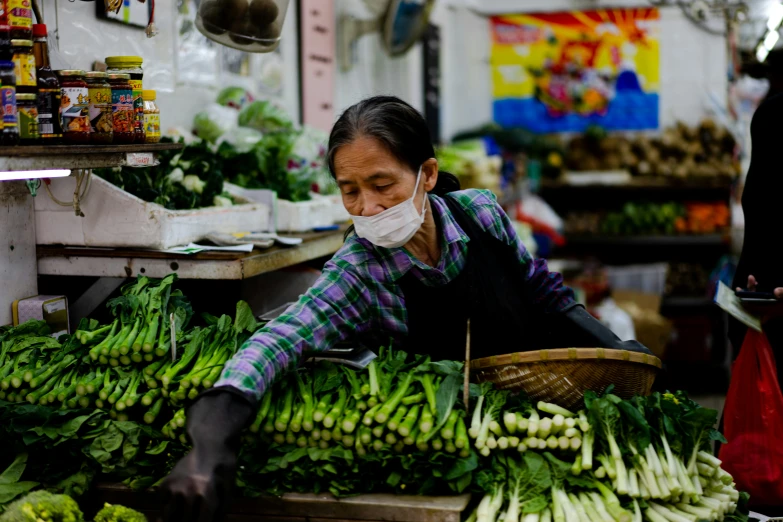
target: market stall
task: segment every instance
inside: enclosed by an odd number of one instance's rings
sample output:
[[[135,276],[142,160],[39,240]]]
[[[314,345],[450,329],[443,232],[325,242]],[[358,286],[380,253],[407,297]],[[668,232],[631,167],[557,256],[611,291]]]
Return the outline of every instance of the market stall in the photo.
[[[734,204],[747,145],[713,92],[708,111],[694,86],[727,69],[681,4],[587,9],[573,2],[533,2],[520,14],[507,2],[368,2],[260,0],[101,1],[85,10],[51,1],[0,0],[0,215],[0,448],[0,521],[140,522],[215,508],[160,500],[169,476],[197,444],[187,421],[222,435],[217,409],[199,421],[191,406],[215,391],[248,345],[258,356],[243,368],[242,402],[251,417],[232,436],[221,479],[232,494],[220,507],[226,520],[444,522],[749,522],[746,467],[714,456],[723,438],[721,411],[728,378],[727,314],[712,302],[721,281],[730,280]],[[414,187],[435,168],[452,175],[479,209],[479,235],[445,202],[428,216],[454,215],[451,223],[432,222],[438,259],[406,251],[411,235],[400,242],[336,184],[335,149],[327,156],[328,133],[341,111],[372,94],[400,95],[395,117],[357,117],[342,143],[382,135],[384,147],[367,146],[354,159],[354,184],[382,202],[387,186],[357,178],[384,175],[384,163],[363,164],[373,153],[394,152],[391,164],[416,175]],[[479,293],[408,294],[410,281],[394,270],[409,265],[447,280],[458,275],[463,244],[485,246],[461,282],[474,293],[478,281],[492,281]],[[435,314],[459,350],[405,343],[411,317]],[[504,315],[515,298],[509,280],[538,283],[532,300],[547,313],[519,325]],[[423,159],[399,152],[415,145],[384,131],[389,122],[405,121],[408,101],[416,128],[431,132]],[[397,220],[417,234],[427,213],[416,208],[416,187]],[[682,44],[703,51],[704,73],[682,66],[671,49]],[[598,331],[602,334],[540,349],[536,332],[553,339]],[[277,321],[277,348],[264,344],[262,327]],[[461,306],[472,311],[465,324],[445,321]],[[365,329],[362,303],[384,319]],[[477,355],[482,336],[493,339],[493,355]],[[345,241],[363,227],[371,247]],[[362,336],[333,342],[338,332],[363,329]],[[309,300],[313,308],[290,308],[310,287]],[[412,295],[428,295],[425,310],[414,308]],[[590,329],[564,318],[576,309]],[[718,394],[717,408],[706,407],[704,392]],[[312,286],[324,267],[327,282]],[[478,307],[498,306],[496,317]]]

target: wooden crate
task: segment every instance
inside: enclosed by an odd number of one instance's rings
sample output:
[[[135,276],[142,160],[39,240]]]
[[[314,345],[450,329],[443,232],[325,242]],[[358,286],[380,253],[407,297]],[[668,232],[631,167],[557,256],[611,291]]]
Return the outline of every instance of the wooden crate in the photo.
[[[359,521],[396,522],[459,522],[471,499],[470,495],[436,497],[416,496],[402,496],[390,494],[374,494],[338,499],[329,494],[287,494],[282,497],[242,498],[234,499],[225,517],[225,522],[317,522]],[[85,500],[84,506],[86,514],[90,515],[105,503],[120,504],[137,510],[145,514],[151,522],[156,522],[160,513],[160,504],[156,495],[148,492],[136,493],[122,485],[103,484],[97,486]]]

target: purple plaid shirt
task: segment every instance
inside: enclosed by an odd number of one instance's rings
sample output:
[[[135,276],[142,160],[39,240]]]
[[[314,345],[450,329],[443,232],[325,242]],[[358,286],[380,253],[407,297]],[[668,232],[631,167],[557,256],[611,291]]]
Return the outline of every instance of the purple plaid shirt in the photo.
[[[303,352],[328,350],[340,341],[355,335],[372,333],[385,339],[401,342],[407,334],[407,314],[404,296],[397,281],[409,271],[426,286],[446,285],[461,272],[466,263],[469,238],[457,223],[443,200],[437,196],[429,195],[435,219],[440,220],[443,235],[442,254],[437,266],[431,267],[416,259],[403,248],[377,247],[353,234],[325,266],[322,274],[313,286],[279,317],[255,333],[226,365],[216,386],[232,386],[257,401],[275,378],[297,363]],[[538,303],[548,312],[561,311],[574,302],[572,291],[563,285],[560,274],[549,272],[545,260],[533,259],[519,239],[510,220],[490,191],[466,190],[451,194],[481,228],[507,244],[515,246],[519,263],[526,268],[529,284]]]

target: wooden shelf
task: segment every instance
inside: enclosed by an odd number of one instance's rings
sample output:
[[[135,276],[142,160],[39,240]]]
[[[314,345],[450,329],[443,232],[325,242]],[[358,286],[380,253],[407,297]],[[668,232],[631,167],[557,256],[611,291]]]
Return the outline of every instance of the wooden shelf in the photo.
[[[184,147],[179,143],[159,143],[155,144],[113,145],[42,145],[7,147],[0,147],[0,170],[7,171],[41,170],[58,169],[87,169],[134,165],[140,161],[141,155],[154,153],[169,150],[178,150]]]
[[[304,240],[299,246],[277,246],[248,253],[216,252],[204,252],[193,255],[184,255],[142,250],[74,247],[41,245],[37,246],[38,274],[45,275],[115,277],[129,278],[140,274],[161,279],[174,271],[182,279],[241,280],[334,254],[342,246],[345,226],[336,231],[301,234],[296,235]]]
[[[672,235],[630,236],[583,236],[575,235],[566,237],[567,245],[576,246],[631,246],[635,247],[644,246],[660,248],[661,247],[671,247],[675,248],[684,247],[723,246],[729,244],[729,238],[721,234],[707,234],[703,235]]]
[[[410,496],[387,494],[369,494],[337,499],[328,493],[316,494],[305,494],[289,493],[280,497],[234,498],[227,509],[226,519],[238,522],[263,521],[294,522],[382,521],[391,522],[459,522],[471,499],[471,494],[448,496]],[[120,484],[99,484],[86,495],[84,502],[87,514],[101,508],[105,502],[127,506],[148,515],[148,520],[156,520],[160,513],[161,503],[157,494],[150,492],[135,492]]]

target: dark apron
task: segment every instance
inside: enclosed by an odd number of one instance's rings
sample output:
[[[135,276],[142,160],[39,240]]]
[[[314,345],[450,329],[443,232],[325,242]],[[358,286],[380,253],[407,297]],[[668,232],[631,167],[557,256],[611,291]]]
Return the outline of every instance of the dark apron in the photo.
[[[467,244],[467,264],[460,274],[446,285],[436,287],[426,286],[409,272],[399,280],[407,312],[408,339],[406,345],[406,351],[430,355],[435,360],[451,359],[464,360],[467,318],[471,318],[471,359],[515,352],[557,347],[580,346],[577,332],[572,331],[557,318],[562,314],[545,314],[536,303],[526,281],[526,269],[517,259],[516,246],[508,245],[481,229],[452,197],[446,196],[444,200],[456,221],[471,240]],[[586,339],[584,346],[591,345]]]

